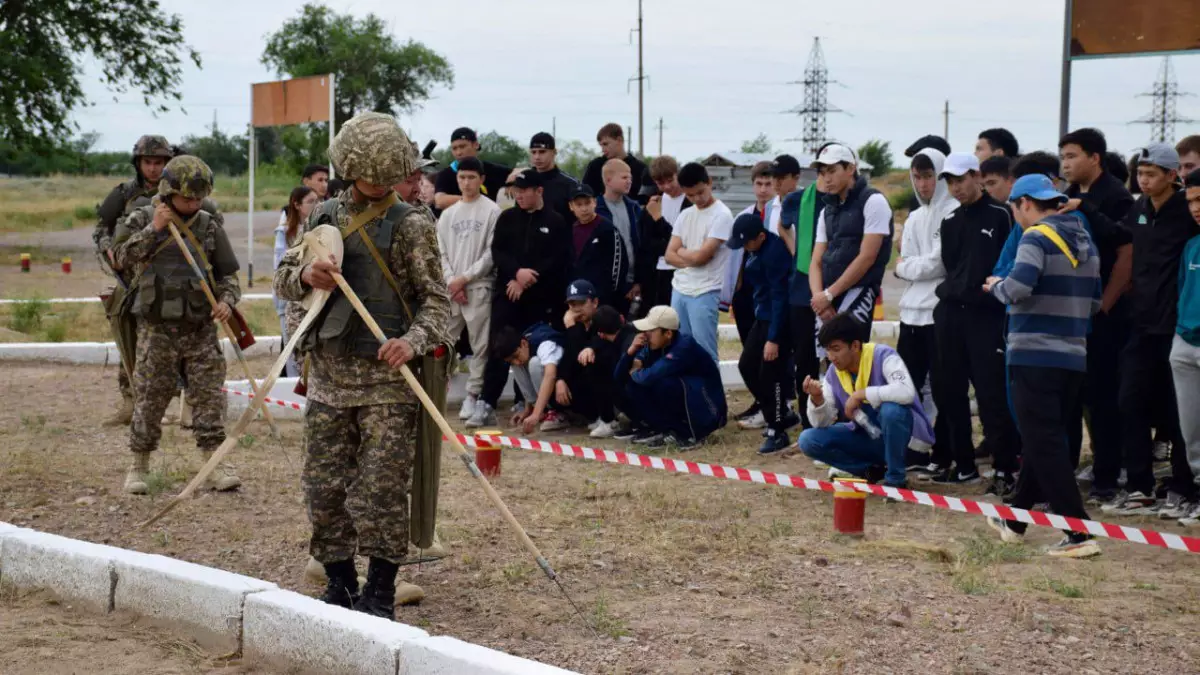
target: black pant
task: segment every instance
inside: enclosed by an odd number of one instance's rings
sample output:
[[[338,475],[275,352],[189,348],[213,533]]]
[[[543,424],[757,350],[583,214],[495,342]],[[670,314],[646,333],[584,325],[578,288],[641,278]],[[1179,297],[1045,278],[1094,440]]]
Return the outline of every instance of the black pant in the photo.
[[[1011,506],[1027,510],[1039,502],[1048,502],[1053,513],[1066,517],[1089,519],[1076,484],[1067,446],[1066,425],[1070,415],[1079,404],[1085,373],[1063,369],[1011,366],[1010,371],[1014,408],[1023,442],[1023,462]],[[1025,532],[1026,524],[1009,521],[1009,527],[1018,532]]]
[[[935,325],[917,326],[900,323],[897,351],[908,369],[919,397],[929,374],[932,397],[938,409],[934,431],[935,439],[932,461],[942,466],[948,466],[953,459],[947,421],[947,417],[943,412],[944,401],[942,375],[936,336]]]
[[[1007,403],[1004,329],[1006,316],[1001,308],[980,307],[949,301],[941,301],[935,310],[935,329],[940,365],[943,402],[939,403],[939,418],[945,417],[951,453],[961,472],[968,472],[975,466],[968,384],[973,385],[986,442],[994,453],[993,466],[995,470],[1010,473],[1016,471],[1019,439]]]
[[[1092,329],[1087,342],[1087,373],[1081,405],[1087,408],[1089,436],[1093,454],[1094,488],[1100,490],[1116,490],[1121,466],[1122,453],[1123,423],[1120,409],[1121,365],[1122,353],[1129,339],[1130,327],[1127,318],[1100,313],[1092,317]],[[1078,450],[1073,447],[1072,451],[1077,456]]]
[[[1179,415],[1169,360],[1173,335],[1140,334],[1135,330],[1126,347],[1122,363],[1119,407],[1122,415],[1124,462],[1128,473],[1126,489],[1130,492],[1138,491],[1150,496],[1154,488],[1152,426],[1166,433],[1173,445],[1172,461],[1172,476],[1168,484],[1168,488],[1187,497],[1193,496],[1196,490],[1187,460],[1179,424]]]
[[[762,407],[764,418],[770,428],[777,429],[782,428],[782,420],[787,417],[792,377],[787,367],[790,362],[791,341],[785,329],[778,337],[778,358],[769,362],[764,360],[763,351],[768,338],[769,321],[756,319],[747,337],[738,365],[743,381]]]
[[[820,364],[816,350],[816,315],[808,304],[801,306],[793,304],[790,308],[790,332],[795,378],[795,391],[797,398],[797,407],[805,428],[812,427],[807,418],[807,397],[803,392],[803,382],[806,377],[818,378]]]
[[[583,370],[590,397],[593,401],[598,418],[606,423],[615,421],[615,409],[617,394],[616,382],[614,372],[621,355],[617,344],[604,341],[599,347],[595,348],[595,358],[592,364],[584,367]]]
[[[670,306],[671,302],[672,286],[674,270],[660,270],[656,269],[642,288],[642,300],[639,310],[636,314],[635,319],[644,318],[653,306]]]
[[[751,329],[755,322],[754,310],[753,289],[749,284],[743,283],[742,287],[734,292],[731,302],[731,306],[740,342],[745,346]]]

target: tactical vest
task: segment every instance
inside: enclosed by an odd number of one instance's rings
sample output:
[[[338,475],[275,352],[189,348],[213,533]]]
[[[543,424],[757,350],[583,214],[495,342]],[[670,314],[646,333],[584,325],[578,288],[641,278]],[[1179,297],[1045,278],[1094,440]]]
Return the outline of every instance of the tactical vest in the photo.
[[[408,330],[410,322],[404,306],[384,275],[361,236],[356,232],[344,238],[344,250],[341,268],[343,276],[388,339],[401,338]],[[318,349],[325,353],[341,356],[360,356],[374,359],[380,347],[379,342],[362,320],[347,297],[340,290],[335,292],[323,311],[317,326],[304,337],[305,349]],[[392,207],[379,219],[361,229],[371,240],[386,263],[390,253],[393,236],[410,207],[402,202]],[[316,224],[339,226],[333,215],[340,202],[336,200],[328,200],[322,206]],[[416,313],[417,308],[410,303],[409,309]]]
[[[177,245],[171,242],[154,255],[141,273],[137,284],[136,297],[133,307],[133,313],[145,321],[156,324],[199,324],[211,321],[211,308],[204,293],[200,280]],[[191,226],[191,231],[199,242],[204,242],[212,225],[212,216],[207,212],[201,211]],[[195,250],[190,241],[184,239],[198,264],[208,257],[206,251],[203,257]]]
[[[827,247],[821,261],[822,275],[825,285],[829,286],[835,283],[859,254],[864,234],[865,221],[864,208],[868,198],[880,192],[869,186],[864,178],[859,177],[849,193],[845,202],[841,203],[836,195],[829,195],[823,210],[827,243]],[[889,233],[884,239],[875,262],[855,287],[878,287],[881,283],[889,260],[894,229],[889,221]]]

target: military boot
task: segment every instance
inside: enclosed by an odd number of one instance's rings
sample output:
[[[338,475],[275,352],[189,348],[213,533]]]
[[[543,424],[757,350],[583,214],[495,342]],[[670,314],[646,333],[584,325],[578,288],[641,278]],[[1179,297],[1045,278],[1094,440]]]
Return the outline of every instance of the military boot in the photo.
[[[238,489],[241,484],[240,478],[236,474],[234,467],[226,462],[222,461],[218,465],[209,475],[205,480],[204,487],[206,489],[218,491],[229,491]],[[202,451],[203,460],[206,464],[213,455],[213,451]]]
[[[325,573],[328,579],[325,592],[320,599],[325,603],[349,609],[354,608],[360,599],[358,576],[353,559],[324,564]]]
[[[379,558],[371,557],[368,570],[367,581],[360,598],[354,604],[353,609],[369,615],[394,620],[394,612],[396,587],[395,578],[399,568],[398,564]]]
[[[131,425],[134,408],[134,403],[132,397],[123,397],[117,405],[112,415],[104,420],[102,424],[106,427],[113,427],[126,426]]]
[[[142,495],[148,494],[149,490],[147,482],[147,478],[149,471],[149,463],[150,453],[146,453],[134,452],[132,463],[126,475],[124,486],[124,491],[129,494]]]

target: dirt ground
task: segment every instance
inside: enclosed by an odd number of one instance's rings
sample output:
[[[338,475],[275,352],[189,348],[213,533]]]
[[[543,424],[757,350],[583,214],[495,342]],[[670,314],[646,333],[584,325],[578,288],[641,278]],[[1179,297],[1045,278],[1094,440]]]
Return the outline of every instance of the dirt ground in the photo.
[[[424,604],[398,610],[399,621],[586,673],[1063,673],[1200,672],[1195,632],[1200,596],[1194,555],[1105,540],[1101,557],[1088,561],[1058,561],[1038,555],[1059,533],[1032,527],[1028,545],[1001,545],[980,517],[870,499],[864,539],[833,534],[830,495],[687,476],[511,451],[493,484],[563,578],[567,590],[601,634],[596,638],[527,556],[457,461],[445,459],[439,529],[452,555],[439,563],[404,568],[401,575],[426,588]],[[201,495],[146,532],[135,531],[201,464],[188,434],[167,426],[152,497],[130,497],[119,492],[127,458],[125,431],[98,427],[115,387],[113,369],[5,363],[0,380],[0,520],[107,544],[168,555],[257,577],[315,596],[320,590],[304,582],[308,530],[298,479],[302,458],[299,423],[283,421],[284,441],[271,441],[259,422],[244,439],[235,460],[245,485],[239,493]],[[804,458],[760,458],[754,453],[758,434],[727,429],[688,456],[697,460],[817,477],[821,473]],[[28,622],[60,617],[61,607],[0,606],[4,626],[20,620],[24,638],[67,649],[72,640],[58,625]],[[1174,523],[1129,518],[1127,523],[1170,530]],[[131,638],[147,654],[159,648],[143,634]],[[982,485],[955,493],[978,496]]]
[[[273,672],[267,670],[241,666],[236,658],[227,658],[207,652],[194,642],[144,624],[135,617],[118,614],[103,616],[82,612],[61,603],[44,593],[18,594],[11,591],[0,592],[0,653],[4,654],[3,672],[10,675],[182,675],[196,673],[248,674]]]

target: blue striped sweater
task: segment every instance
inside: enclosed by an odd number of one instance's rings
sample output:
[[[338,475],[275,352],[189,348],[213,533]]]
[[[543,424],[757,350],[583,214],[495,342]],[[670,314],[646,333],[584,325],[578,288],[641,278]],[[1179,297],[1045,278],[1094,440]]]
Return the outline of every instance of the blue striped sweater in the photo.
[[[1078,211],[1065,214],[1048,216],[1039,224],[1050,227],[1057,234],[1059,242],[1034,228],[1026,229],[1023,233],[1012,270],[1007,277],[994,285],[992,291],[997,299],[1009,306],[1010,323],[1007,352],[1009,365],[1057,368],[1086,372],[1087,335],[1091,316],[1098,311],[1101,297],[1100,264],[1097,250]]]

